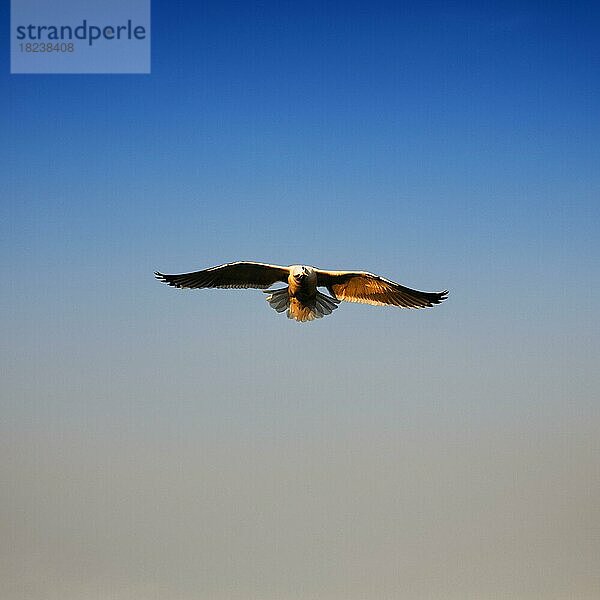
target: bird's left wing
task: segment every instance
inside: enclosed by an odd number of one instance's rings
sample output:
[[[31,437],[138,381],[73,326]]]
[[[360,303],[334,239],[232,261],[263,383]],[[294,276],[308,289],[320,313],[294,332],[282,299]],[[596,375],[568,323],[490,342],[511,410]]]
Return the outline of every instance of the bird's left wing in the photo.
[[[287,282],[289,271],[287,267],[254,262],[241,261],[217,266],[196,272],[172,275],[155,272],[155,277],[173,287],[182,288],[257,288],[262,289],[267,288],[277,281]]]
[[[423,292],[409,288],[377,275],[366,272],[334,271],[317,270],[317,285],[327,287],[330,293],[341,300],[376,305],[391,305],[408,308],[420,308],[429,307],[439,303],[446,299],[448,291],[436,292]]]

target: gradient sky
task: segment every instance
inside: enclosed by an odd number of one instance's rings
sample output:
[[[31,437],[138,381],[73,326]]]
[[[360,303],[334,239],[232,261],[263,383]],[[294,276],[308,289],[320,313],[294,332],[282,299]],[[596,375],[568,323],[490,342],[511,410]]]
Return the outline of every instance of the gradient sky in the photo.
[[[595,304],[600,292],[600,11],[594,2],[414,3],[154,3],[152,15],[152,75],[9,75],[9,40],[0,37],[0,145],[1,359],[0,482],[0,596],[6,600],[287,599],[590,599],[600,597],[600,322]],[[240,259],[371,270],[421,290],[450,289],[449,301],[427,312],[344,304],[331,316],[302,326],[273,312],[259,291],[178,291],[156,283],[152,271],[182,272]],[[9,16],[5,3],[0,12],[6,33]]]

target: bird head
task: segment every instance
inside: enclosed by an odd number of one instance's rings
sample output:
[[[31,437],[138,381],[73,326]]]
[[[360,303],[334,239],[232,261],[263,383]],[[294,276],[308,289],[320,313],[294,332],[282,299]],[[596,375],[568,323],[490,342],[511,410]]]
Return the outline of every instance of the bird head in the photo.
[[[311,277],[311,276],[314,271],[311,267],[309,267],[302,265],[296,265],[291,268],[292,275],[297,282],[301,282]]]

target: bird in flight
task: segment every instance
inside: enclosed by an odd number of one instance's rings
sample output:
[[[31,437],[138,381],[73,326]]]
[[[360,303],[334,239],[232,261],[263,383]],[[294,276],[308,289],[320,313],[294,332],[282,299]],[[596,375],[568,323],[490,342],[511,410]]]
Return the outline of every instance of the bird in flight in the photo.
[[[286,311],[289,318],[302,322],[309,321],[331,314],[342,300],[374,305],[390,305],[407,308],[425,308],[438,304],[447,298],[448,291],[436,292],[423,292],[408,288],[385,278],[368,272],[323,270],[303,265],[281,266],[254,262],[240,261],[225,264],[194,272],[171,275],[155,272],[157,279],[171,286],[186,289],[209,288],[258,288],[269,294],[266,299],[274,310],[280,313]],[[265,290],[277,282],[286,283],[287,287],[271,290]],[[329,295],[318,291],[319,287],[328,289]]]

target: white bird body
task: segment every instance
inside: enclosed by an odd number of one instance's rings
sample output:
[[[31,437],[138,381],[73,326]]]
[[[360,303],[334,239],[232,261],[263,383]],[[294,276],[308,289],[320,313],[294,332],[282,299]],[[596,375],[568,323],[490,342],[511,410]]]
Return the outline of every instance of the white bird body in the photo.
[[[447,297],[448,292],[422,292],[405,287],[392,281],[368,272],[356,271],[330,271],[304,265],[294,265],[287,267],[253,262],[242,261],[221,265],[200,271],[175,275],[166,275],[159,272],[155,273],[156,278],[172,286],[180,288],[256,288],[263,289],[268,288],[277,281],[287,283],[287,287],[274,290],[265,290],[270,295],[266,298],[272,308],[278,312],[287,311],[288,318],[303,322],[323,317],[334,311],[342,300],[377,305],[391,305],[409,308],[422,308],[438,304]],[[326,288],[330,295],[319,292],[318,287]]]
[[[339,305],[339,300],[325,295],[318,291],[317,271],[314,267],[302,265],[293,265],[289,267],[288,287],[279,291],[281,296],[276,296],[277,292],[271,293],[266,299],[276,311],[282,305],[282,301],[287,296],[286,306],[289,317],[301,322],[312,320],[329,314]]]

